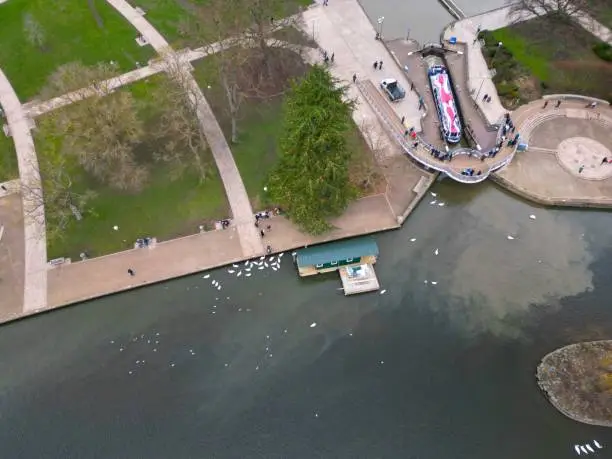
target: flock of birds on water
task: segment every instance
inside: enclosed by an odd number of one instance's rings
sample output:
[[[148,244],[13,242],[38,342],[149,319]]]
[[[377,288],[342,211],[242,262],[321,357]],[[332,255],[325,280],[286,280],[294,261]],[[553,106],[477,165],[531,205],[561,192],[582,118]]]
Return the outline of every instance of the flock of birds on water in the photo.
[[[584,445],[574,445],[575,450],[578,455],[585,454],[595,453],[599,449],[603,449],[603,447],[600,443],[593,439],[593,443],[597,449],[597,450],[595,449],[588,443]]]
[[[236,277],[240,277],[244,274],[245,277],[251,277],[254,271],[270,268],[274,271],[278,271],[280,268],[281,262],[284,252],[277,255],[265,256],[260,257],[259,260],[248,260],[241,264],[234,263],[231,268],[227,268],[227,272],[230,274],[235,274]],[[211,283],[212,287],[221,290],[223,286],[216,280],[212,278]],[[201,278],[206,279],[211,278],[210,274],[206,274]]]

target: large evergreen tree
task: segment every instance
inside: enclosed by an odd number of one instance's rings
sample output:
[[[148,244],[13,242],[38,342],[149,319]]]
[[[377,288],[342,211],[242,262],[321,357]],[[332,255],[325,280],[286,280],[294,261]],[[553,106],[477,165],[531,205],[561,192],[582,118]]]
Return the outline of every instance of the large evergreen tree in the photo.
[[[270,177],[269,186],[270,197],[285,209],[290,218],[304,230],[313,234],[320,234],[329,228],[327,218],[341,214],[355,194],[354,189],[349,180],[348,168],[351,156],[346,139],[351,120],[351,113],[355,102],[346,100],[346,87],[341,85],[322,66],[314,66],[302,79],[293,83],[290,91],[286,96],[284,106],[284,123],[281,136],[279,140],[280,160]]]

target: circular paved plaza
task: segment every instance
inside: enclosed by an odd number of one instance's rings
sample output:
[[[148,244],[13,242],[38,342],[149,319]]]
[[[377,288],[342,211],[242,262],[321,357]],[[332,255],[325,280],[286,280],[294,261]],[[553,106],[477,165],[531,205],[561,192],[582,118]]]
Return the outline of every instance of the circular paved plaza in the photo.
[[[603,180],[612,177],[612,111],[607,105],[596,109],[587,108],[583,102],[566,102],[558,109],[554,108],[541,109],[542,105],[538,102],[533,104],[523,118],[521,125],[529,127],[525,133],[529,147],[543,154],[549,153],[554,155],[559,165],[575,178],[587,180]],[[611,162],[607,163],[608,158]]]
[[[571,173],[585,179],[598,180],[602,180],[612,176],[612,153],[605,145],[593,139],[585,137],[570,137],[560,142],[557,149],[556,156],[561,165]],[[608,159],[611,161],[609,164]]]
[[[612,207],[612,108],[603,102],[594,107],[589,107],[590,101],[577,99],[563,99],[558,108],[556,98],[551,98],[545,108],[543,99],[521,107],[511,115],[523,142],[528,144],[527,151],[517,153],[509,165],[496,173],[497,181],[510,190],[542,204],[573,206]]]

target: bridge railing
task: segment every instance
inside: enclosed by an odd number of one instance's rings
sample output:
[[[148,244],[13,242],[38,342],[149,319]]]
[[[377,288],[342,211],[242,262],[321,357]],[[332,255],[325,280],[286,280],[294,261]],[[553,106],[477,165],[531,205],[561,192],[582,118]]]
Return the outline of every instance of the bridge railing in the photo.
[[[464,175],[450,167],[446,167],[431,160],[427,156],[417,154],[415,150],[405,136],[396,132],[386,114],[379,110],[377,104],[367,91],[363,88],[361,83],[357,81],[357,86],[361,94],[366,99],[370,106],[376,113],[390,136],[397,141],[397,142],[408,155],[419,163],[431,169],[448,175],[457,181],[464,183],[477,183],[483,181],[488,177],[489,169],[485,171],[479,176],[470,176]],[[417,134],[417,138],[420,146],[429,153],[435,148]]]

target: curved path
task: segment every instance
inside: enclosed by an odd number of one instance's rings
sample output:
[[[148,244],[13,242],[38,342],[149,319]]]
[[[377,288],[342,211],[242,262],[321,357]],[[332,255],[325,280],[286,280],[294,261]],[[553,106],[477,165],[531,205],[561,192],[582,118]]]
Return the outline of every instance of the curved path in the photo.
[[[612,165],[604,162],[604,158],[609,158],[612,162],[612,107],[601,102],[596,108],[589,108],[590,98],[563,96],[563,100],[552,96],[547,96],[548,104],[544,109],[544,100],[539,100],[521,107],[514,113],[513,119],[522,136],[522,141],[529,144],[529,151],[517,153],[512,163],[492,176],[499,184],[528,199],[546,205],[589,207],[612,207]],[[562,100],[560,107],[556,108],[556,100]]]
[[[22,195],[24,219],[25,257],[23,310],[24,314],[47,307],[47,266],[46,233],[44,209],[42,202],[42,190],[38,163],[33,140],[30,130],[30,122],[18,98],[7,77],[0,68],[0,103],[4,110],[11,135],[15,146],[22,189]]]
[[[243,253],[244,257],[252,257],[264,253],[263,243],[254,225],[254,214],[244,185],[229,146],[214,114],[197,83],[185,65],[182,68],[181,81],[189,92],[191,101],[195,106],[200,125],[206,137],[224,185]],[[173,58],[181,60],[172,50],[169,44],[157,30],[125,0],[106,0],[109,4],[115,8],[153,47],[157,52],[167,57],[169,67],[177,64],[172,62]]]

